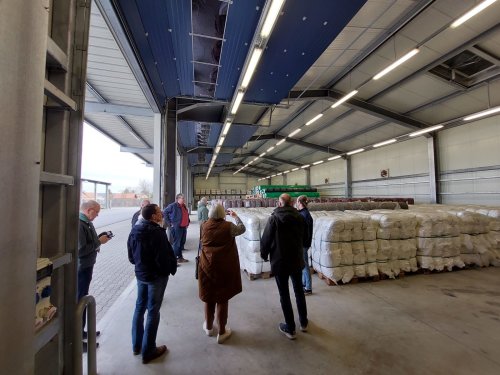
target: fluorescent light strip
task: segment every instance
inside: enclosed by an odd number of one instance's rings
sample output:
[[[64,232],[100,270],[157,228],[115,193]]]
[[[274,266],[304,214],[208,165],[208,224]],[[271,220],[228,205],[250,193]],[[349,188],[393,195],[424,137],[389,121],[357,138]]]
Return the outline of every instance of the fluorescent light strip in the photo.
[[[286,138],[283,138],[283,139],[278,142],[277,142],[276,146],[278,146],[285,142],[286,140]]]
[[[276,175],[279,176],[280,176],[284,173],[282,172],[281,172]]]
[[[364,151],[364,148],[359,148],[361,149],[352,150],[354,151],[347,152],[347,155],[353,155]]]
[[[443,125],[437,125],[409,134],[410,137],[414,137],[417,136],[443,128]]]
[[[500,106],[498,106],[487,110],[476,113],[468,116],[463,119],[464,121],[468,121],[483,117],[500,112]]]
[[[306,165],[301,166],[301,170],[302,169],[310,167],[310,164],[306,164]]]
[[[397,142],[397,140],[395,139],[391,139],[389,140],[375,144],[372,146],[375,148],[390,144]]]
[[[223,142],[224,144],[225,137],[223,136],[221,137],[220,138],[218,144],[218,146],[222,146]]]
[[[282,173],[286,174],[290,172],[290,171],[291,170],[287,170]]]
[[[288,137],[292,137],[301,131],[300,127],[299,129],[297,129],[288,135]]]
[[[276,146],[271,146],[273,147],[268,148],[266,152],[268,152],[272,151],[275,147]]]
[[[331,157],[326,160],[330,161],[335,160],[341,158],[341,157],[340,155],[336,155],[336,156]]]
[[[258,156],[260,157],[261,158],[266,155],[266,152],[264,152]]]
[[[482,11],[489,6],[496,2],[496,0],[486,0],[481,3],[463,15],[453,22],[450,26],[451,28],[455,28],[459,26]]]
[[[419,49],[415,48],[387,67],[373,77],[373,80],[377,80],[396,68],[408,60],[419,52]]]
[[[324,162],[323,160],[319,160],[321,161],[314,162],[313,165],[318,165]]]
[[[255,157],[257,158],[253,159],[253,161],[257,161],[259,158],[260,157]]]
[[[291,172],[296,171],[300,169],[297,167],[295,168],[294,168],[290,171],[293,171]]]
[[[321,113],[319,114],[307,122],[306,123],[305,125],[308,126],[323,116],[323,113]]]
[[[223,136],[226,136],[232,124],[230,124],[232,123],[228,121],[227,123],[226,121],[226,123],[223,130]]]
[[[271,174],[271,178],[276,177],[276,174],[272,175]]]
[[[245,92],[239,91],[234,102],[231,110],[231,114],[236,114],[243,98]]]
[[[335,108],[337,107],[348,100],[352,97],[354,96],[359,92],[356,90],[351,91],[351,92],[340,99],[331,106],[331,108]]]
[[[273,27],[279,15],[284,0],[274,0],[270,7],[265,20],[263,26],[261,30],[260,35],[262,38],[267,38],[270,34]]]
[[[241,85],[242,88],[245,89],[247,88],[249,83],[251,79],[262,54],[262,48],[255,48],[252,54],[252,56],[248,65],[243,79]]]
[[[215,154],[218,154],[221,148],[220,146],[217,146],[215,150]]]

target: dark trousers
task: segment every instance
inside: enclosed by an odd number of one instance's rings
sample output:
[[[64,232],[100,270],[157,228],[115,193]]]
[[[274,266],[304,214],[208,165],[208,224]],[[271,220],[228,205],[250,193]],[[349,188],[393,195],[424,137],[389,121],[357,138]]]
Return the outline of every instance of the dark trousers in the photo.
[[[93,266],[85,268],[78,268],[77,279],[77,294],[78,302],[83,297],[89,294],[89,289],[92,278],[93,272]],[[86,322],[86,308],[83,313],[82,322],[82,330],[84,330]]]
[[[296,327],[294,319],[294,315],[290,298],[289,289],[289,278],[291,278],[295,296],[299,318],[300,326],[307,327],[308,323],[306,302],[302,282],[302,270],[300,270],[291,274],[287,273],[281,273],[275,276],[275,278],[279,292],[281,305],[284,315],[287,328],[291,331],[295,331]]]
[[[134,352],[142,352],[143,358],[146,358],[154,353],[156,349],[156,339],[160,318],[160,308],[163,300],[164,294],[168,281],[168,276],[166,277],[161,277],[154,281],[150,282],[145,282],[137,280],[138,291],[135,310],[132,323],[132,344]],[[146,323],[144,326],[144,315],[147,309],[147,316]]]
[[[173,239],[173,250],[176,257],[177,258],[181,258],[183,257],[182,252],[184,250],[184,246],[186,241],[187,228],[179,227],[173,227],[172,225],[171,231]]]
[[[207,329],[212,329],[215,316],[215,311],[217,308],[217,320],[219,328],[219,334],[225,334],[225,328],[227,323],[228,315],[228,301],[221,303],[205,303],[205,319],[207,323],[206,326]]]

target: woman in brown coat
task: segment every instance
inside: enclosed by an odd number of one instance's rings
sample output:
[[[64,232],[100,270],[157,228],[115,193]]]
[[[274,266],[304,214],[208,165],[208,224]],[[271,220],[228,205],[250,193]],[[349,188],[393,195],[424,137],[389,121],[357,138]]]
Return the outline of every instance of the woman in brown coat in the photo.
[[[209,213],[209,218],[201,227],[201,250],[198,274],[199,292],[199,297],[205,304],[205,320],[203,328],[208,336],[212,336],[214,332],[213,326],[216,307],[219,331],[217,341],[220,345],[231,335],[231,331],[227,325],[228,309],[228,301],[242,291],[242,287],[239,260],[235,237],[245,232],[245,227],[235,212],[230,211],[230,215],[235,219],[236,225],[225,220],[226,213],[223,205],[217,204],[212,207]]]

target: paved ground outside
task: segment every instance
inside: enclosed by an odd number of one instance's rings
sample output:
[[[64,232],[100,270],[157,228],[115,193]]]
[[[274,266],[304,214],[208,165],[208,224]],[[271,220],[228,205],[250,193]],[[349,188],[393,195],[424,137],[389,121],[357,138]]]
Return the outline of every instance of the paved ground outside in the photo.
[[[127,240],[131,229],[131,225],[130,221],[133,214],[138,208],[111,208],[113,209],[101,210],[99,216],[94,221],[95,226],[98,233],[111,230],[115,236],[106,244],[101,247],[101,251],[98,255],[89,292],[96,300],[96,313],[98,323],[124,290],[134,279],[134,270],[133,265],[129,263],[127,252]],[[195,216],[191,215],[192,224],[188,230],[198,232],[198,226],[195,222]],[[184,246],[188,249],[197,249],[196,244],[191,240]],[[194,256],[192,251],[188,251],[185,257],[193,261]]]

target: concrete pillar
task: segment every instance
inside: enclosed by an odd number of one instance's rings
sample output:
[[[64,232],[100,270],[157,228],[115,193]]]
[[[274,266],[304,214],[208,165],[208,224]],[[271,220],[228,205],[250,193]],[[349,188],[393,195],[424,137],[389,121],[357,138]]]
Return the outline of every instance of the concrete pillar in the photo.
[[[155,113],[154,118],[154,142],[153,146],[154,150],[153,161],[153,202],[157,203],[161,208],[161,184],[162,178],[161,178],[163,170],[162,165],[162,115],[158,113]]]
[[[0,330],[2,337],[0,344],[0,374],[32,374],[34,370],[34,318],[38,224],[41,138],[44,96],[44,82],[48,13],[42,1],[30,2],[14,0],[3,0],[0,9],[0,53],[2,57],[0,61],[0,106],[2,110],[2,145],[0,149],[0,190],[3,194],[2,205],[2,218],[0,228],[0,272],[2,279],[0,286],[0,293],[3,302],[0,307]]]
[[[349,156],[348,155],[345,159],[345,198],[351,198],[352,196],[352,185],[351,164],[351,160]]]

